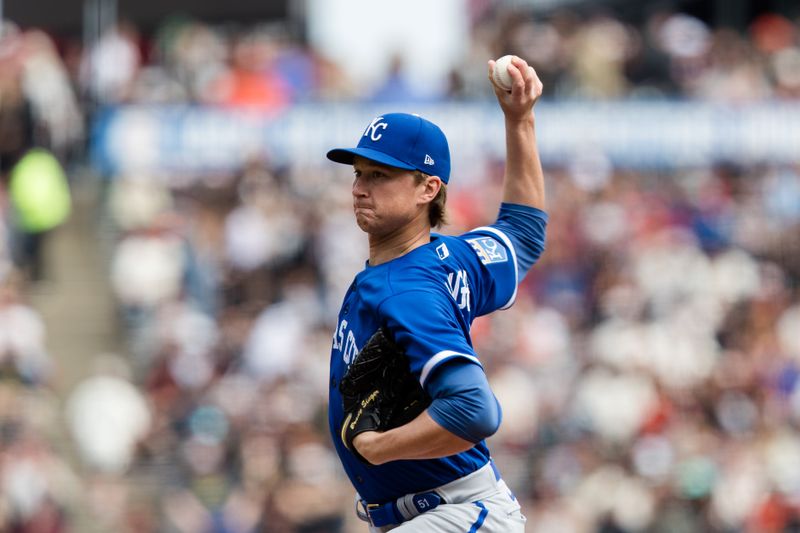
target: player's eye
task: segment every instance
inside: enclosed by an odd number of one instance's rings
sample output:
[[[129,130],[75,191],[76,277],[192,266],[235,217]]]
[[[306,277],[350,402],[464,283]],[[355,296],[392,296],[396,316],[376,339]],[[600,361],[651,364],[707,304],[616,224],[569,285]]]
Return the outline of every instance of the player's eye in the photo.
[[[366,179],[372,181],[383,179],[387,179],[388,175],[385,171],[381,170],[372,170],[369,169],[365,170],[354,170],[354,179]]]

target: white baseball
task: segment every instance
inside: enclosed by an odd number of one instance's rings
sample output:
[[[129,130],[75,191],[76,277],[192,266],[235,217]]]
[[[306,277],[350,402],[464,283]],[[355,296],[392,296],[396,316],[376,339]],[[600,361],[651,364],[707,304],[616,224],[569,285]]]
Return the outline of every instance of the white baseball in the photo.
[[[511,91],[513,83],[513,81],[508,71],[508,67],[511,62],[511,60],[514,56],[510,55],[506,55],[496,60],[493,71],[493,79],[497,85],[507,91]]]

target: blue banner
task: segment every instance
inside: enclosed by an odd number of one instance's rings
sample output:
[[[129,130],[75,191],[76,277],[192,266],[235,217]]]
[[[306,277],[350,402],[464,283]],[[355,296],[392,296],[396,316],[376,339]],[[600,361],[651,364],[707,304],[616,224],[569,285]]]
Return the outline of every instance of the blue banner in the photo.
[[[355,145],[360,133],[373,117],[386,111],[408,111],[420,114],[439,124],[448,136],[452,152],[454,174],[468,173],[490,158],[503,158],[505,149],[502,114],[495,102],[414,106],[383,106],[379,109],[359,104],[302,105],[276,115],[251,114],[207,107],[122,107],[104,110],[93,125],[92,150],[94,164],[107,175],[139,170],[196,175],[236,169],[252,157],[268,158],[277,164],[317,168],[327,165],[325,154],[330,147]],[[564,165],[588,153],[603,156],[616,166],[632,168],[664,168],[689,167],[721,161],[746,164],[767,162],[792,164],[800,162],[800,104],[772,102],[733,106],[686,102],[540,102],[536,107],[538,142],[545,165]]]

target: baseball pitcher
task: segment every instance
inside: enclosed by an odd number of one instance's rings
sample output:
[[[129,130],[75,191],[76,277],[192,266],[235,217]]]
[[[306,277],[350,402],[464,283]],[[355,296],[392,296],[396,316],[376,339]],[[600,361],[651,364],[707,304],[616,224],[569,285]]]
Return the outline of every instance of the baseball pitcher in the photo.
[[[430,232],[443,222],[447,184],[451,176],[448,140],[438,126],[416,115],[392,112],[372,119],[355,148],[329,150],[327,158],[354,167],[352,194],[356,223],[368,236],[370,257],[347,291],[338,318],[331,351],[329,423],[336,450],[356,492],[356,512],[373,533],[388,531],[438,533],[472,532],[493,533],[523,532],[525,521],[520,506],[493,463],[485,440],[498,429],[502,413],[470,339],[470,325],[476,317],[513,305],[520,280],[543,252],[546,222],[543,174],[536,144],[533,108],[543,89],[533,68],[516,56],[507,68],[513,84],[510,92],[499,86],[492,75],[495,61],[489,61],[489,79],[504,115],[507,155],[502,202],[496,222],[455,237]]]

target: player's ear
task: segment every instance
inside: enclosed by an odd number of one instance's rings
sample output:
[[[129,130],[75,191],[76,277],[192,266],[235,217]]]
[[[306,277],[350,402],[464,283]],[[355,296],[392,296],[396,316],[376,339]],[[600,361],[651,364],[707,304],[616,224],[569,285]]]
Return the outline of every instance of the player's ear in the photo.
[[[437,176],[426,176],[422,184],[423,186],[420,199],[424,203],[432,202],[436,197],[443,185],[441,179]]]

